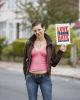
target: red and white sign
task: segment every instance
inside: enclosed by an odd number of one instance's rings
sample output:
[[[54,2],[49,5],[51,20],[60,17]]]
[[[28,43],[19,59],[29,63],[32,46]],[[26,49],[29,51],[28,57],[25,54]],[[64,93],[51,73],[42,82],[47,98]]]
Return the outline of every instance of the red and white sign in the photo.
[[[70,44],[70,25],[68,24],[56,24],[56,39],[57,45],[65,45]]]

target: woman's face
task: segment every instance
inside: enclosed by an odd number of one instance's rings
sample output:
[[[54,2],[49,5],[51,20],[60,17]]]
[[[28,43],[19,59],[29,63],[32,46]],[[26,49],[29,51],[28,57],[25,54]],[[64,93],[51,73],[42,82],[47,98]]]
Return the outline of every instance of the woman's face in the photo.
[[[39,24],[33,27],[33,31],[37,38],[40,39],[44,37],[44,34],[45,28],[40,25],[42,24]]]

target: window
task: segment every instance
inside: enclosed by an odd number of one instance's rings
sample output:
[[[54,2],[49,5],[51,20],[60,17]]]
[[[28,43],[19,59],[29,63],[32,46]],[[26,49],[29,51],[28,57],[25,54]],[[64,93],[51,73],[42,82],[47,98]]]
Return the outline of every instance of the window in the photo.
[[[0,22],[0,37],[6,36],[6,22]]]
[[[17,6],[16,5],[16,0],[7,0],[8,4],[8,9],[12,10],[10,11],[15,11]]]

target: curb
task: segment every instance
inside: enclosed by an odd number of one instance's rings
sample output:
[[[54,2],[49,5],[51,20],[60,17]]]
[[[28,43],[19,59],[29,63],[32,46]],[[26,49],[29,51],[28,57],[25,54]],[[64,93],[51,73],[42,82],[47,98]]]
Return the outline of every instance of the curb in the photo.
[[[60,77],[73,79],[80,80],[80,77],[71,76],[67,75],[57,74],[50,74],[53,76]]]
[[[65,68],[60,66],[55,67],[53,68],[52,66],[51,73],[52,76],[62,77],[74,79],[80,80],[80,68],[79,67],[77,68],[70,68],[70,66],[66,66]],[[3,69],[8,69],[12,70],[19,71],[23,72],[23,67],[22,69],[23,64],[21,63],[7,62],[0,62],[0,68]]]
[[[61,77],[74,79],[79,80],[80,80],[80,77],[73,76],[71,75],[67,75],[55,73],[56,74],[52,73],[51,72],[51,76]],[[22,69],[23,68],[13,68],[9,67],[9,68],[4,67],[0,67],[0,69],[6,69],[12,71],[16,71],[23,72]]]

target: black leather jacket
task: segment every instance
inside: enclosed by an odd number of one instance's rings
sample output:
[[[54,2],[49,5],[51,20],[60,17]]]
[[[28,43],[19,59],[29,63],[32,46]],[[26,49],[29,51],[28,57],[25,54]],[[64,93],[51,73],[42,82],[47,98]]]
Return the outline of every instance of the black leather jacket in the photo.
[[[52,74],[51,73],[51,66],[55,67],[58,63],[60,60],[63,53],[60,49],[56,54],[55,49],[55,47],[52,42],[52,41],[49,36],[45,33],[44,36],[47,42],[47,48],[46,46],[47,53],[46,62],[47,60],[48,68],[48,75]],[[33,47],[34,42],[36,38],[36,36],[34,35],[28,40],[30,41],[26,42],[24,50],[24,54],[23,65],[23,71],[26,78],[26,74],[28,74],[29,70],[29,68],[31,64],[32,59],[31,54]]]

